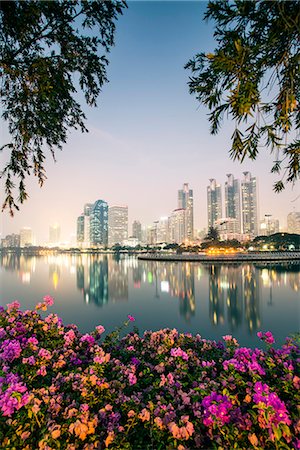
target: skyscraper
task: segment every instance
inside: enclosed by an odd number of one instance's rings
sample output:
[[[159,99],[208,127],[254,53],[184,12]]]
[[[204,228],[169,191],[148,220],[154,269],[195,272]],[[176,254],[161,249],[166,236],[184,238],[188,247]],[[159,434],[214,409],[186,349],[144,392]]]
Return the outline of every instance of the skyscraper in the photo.
[[[225,217],[227,218],[236,219],[232,222],[233,232],[239,234],[241,233],[241,225],[240,202],[240,185],[239,180],[235,179],[232,174],[227,174],[227,180],[225,183]]]
[[[208,219],[208,227],[215,227],[217,220],[221,219],[222,215],[222,204],[221,185],[217,184],[216,179],[210,179],[210,184],[207,188],[207,197]]]
[[[111,206],[108,210],[108,242],[109,246],[116,244],[121,244],[128,236],[128,206]]]
[[[181,209],[177,209],[173,211],[169,220],[170,227],[169,232],[169,236],[170,242],[175,243],[181,244],[185,240],[186,236],[186,210],[182,208]]]
[[[193,240],[194,236],[194,229],[193,206],[193,190],[189,189],[188,183],[184,183],[183,189],[178,191],[178,209],[185,209],[185,234],[184,239]]]
[[[80,245],[82,245],[84,241],[84,214],[81,214],[77,219],[77,243]]]
[[[25,227],[20,230],[20,247],[25,247],[32,246],[33,244],[33,236],[32,229],[27,227]]]
[[[294,212],[289,213],[287,217],[287,229],[289,233],[293,233],[300,234],[300,212],[292,211]]]
[[[90,217],[90,239],[91,245],[101,245],[106,246],[108,243],[108,205],[105,201],[101,200],[97,200],[93,205],[91,210]]]
[[[243,172],[244,178],[241,183],[242,205],[242,216],[243,234],[248,236],[252,238],[258,235],[258,225],[259,221],[258,214],[258,191],[257,180],[255,177],[251,177],[251,172]]]
[[[136,238],[140,243],[142,240],[142,227],[140,222],[136,220],[135,220],[132,225],[132,237]]]
[[[49,227],[49,243],[52,244],[58,244],[60,241],[60,227],[58,224],[54,224]]]

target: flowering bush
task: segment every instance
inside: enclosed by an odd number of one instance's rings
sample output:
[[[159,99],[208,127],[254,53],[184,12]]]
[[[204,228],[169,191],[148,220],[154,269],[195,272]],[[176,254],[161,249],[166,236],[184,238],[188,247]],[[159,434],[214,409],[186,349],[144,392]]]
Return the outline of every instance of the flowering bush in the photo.
[[[35,311],[21,312],[19,302],[14,302],[0,312],[0,448],[34,450],[66,449],[70,450],[113,449],[282,449],[300,448],[299,434],[300,426],[298,405],[300,388],[299,367],[299,347],[295,339],[289,338],[279,350],[272,347],[273,337],[269,332],[258,335],[268,344],[266,350],[241,348],[232,336],[225,336],[222,342],[209,341],[190,334],[180,334],[175,330],[166,329],[155,332],[147,332],[141,337],[134,331],[121,338],[118,329],[103,340],[104,328],[100,325],[90,334],[80,334],[75,325],[64,326],[61,320],[53,313],[42,319],[38,310],[45,311],[53,302],[48,295]],[[127,325],[135,319],[128,316]]]

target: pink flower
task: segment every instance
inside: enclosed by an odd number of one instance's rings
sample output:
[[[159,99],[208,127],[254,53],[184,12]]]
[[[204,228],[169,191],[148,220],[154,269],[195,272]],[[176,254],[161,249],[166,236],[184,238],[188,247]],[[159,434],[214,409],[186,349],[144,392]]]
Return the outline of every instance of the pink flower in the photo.
[[[128,319],[131,321],[135,321],[135,319],[132,315],[128,315]]]
[[[101,335],[102,334],[105,332],[105,328],[101,325],[97,326],[96,329],[97,333]]]
[[[48,295],[45,295],[43,299],[46,305],[48,306],[52,306],[54,303],[54,301],[52,297]]]
[[[18,310],[20,308],[20,304],[19,302],[15,300],[16,301],[14,301],[9,304],[7,304],[7,309],[8,313],[12,311],[13,310]]]
[[[258,338],[270,345],[274,343],[275,341],[275,340],[271,332],[269,331],[265,332],[258,332],[257,334]]]

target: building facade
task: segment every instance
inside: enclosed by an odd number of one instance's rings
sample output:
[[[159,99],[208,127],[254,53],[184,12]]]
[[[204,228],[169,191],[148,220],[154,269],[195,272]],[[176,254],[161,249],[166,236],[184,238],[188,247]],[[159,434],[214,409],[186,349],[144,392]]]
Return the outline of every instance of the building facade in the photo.
[[[108,205],[105,201],[101,200],[97,200],[93,205],[91,210],[90,217],[90,244],[93,246],[108,246]]]
[[[31,246],[34,244],[33,239],[33,234],[31,228],[29,228],[25,227],[20,230],[20,247],[22,248]]]
[[[296,211],[289,213],[287,217],[287,229],[288,233],[291,233],[300,234],[300,212],[294,212]]]
[[[194,238],[194,223],[193,200],[193,190],[189,189],[188,183],[184,183],[183,187],[184,188],[178,191],[178,209],[185,209],[185,235],[184,239],[192,241]]]
[[[208,228],[215,227],[218,220],[222,218],[222,200],[221,185],[217,183],[215,179],[210,179],[210,184],[207,188],[207,202],[208,224]]]
[[[242,222],[243,234],[249,236],[247,237],[252,238],[258,235],[258,227],[259,219],[258,210],[259,212],[258,203],[258,190],[257,179],[254,177],[252,177],[250,172],[244,172],[244,177],[241,184],[242,211]]]
[[[108,210],[108,242],[109,246],[117,244],[122,244],[128,237],[128,206],[111,206]]]
[[[234,178],[233,174],[227,174],[227,180],[225,183],[225,218],[234,220],[229,221],[231,231],[235,234],[239,235],[241,232],[241,217],[240,194],[240,184],[239,180]]]
[[[49,227],[49,243],[53,245],[58,244],[59,244],[60,240],[60,227],[58,224],[54,224]]]
[[[186,210],[181,208],[182,209],[177,209],[173,211],[170,217],[169,222],[169,239],[171,243],[175,243],[180,244],[184,242],[186,238]]]
[[[84,241],[84,214],[81,214],[77,219],[77,233],[76,231],[77,241],[78,245],[82,245]]]
[[[135,220],[132,225],[132,237],[137,239],[140,242],[138,243],[142,242],[142,226],[140,222],[136,220]]]

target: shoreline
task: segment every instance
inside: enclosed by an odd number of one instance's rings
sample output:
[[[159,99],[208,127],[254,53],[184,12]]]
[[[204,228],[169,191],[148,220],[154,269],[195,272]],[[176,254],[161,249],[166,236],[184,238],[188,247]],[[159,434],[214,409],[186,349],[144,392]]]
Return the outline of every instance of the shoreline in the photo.
[[[226,262],[230,263],[251,262],[291,262],[300,264],[300,252],[278,252],[274,253],[264,252],[265,253],[246,254],[240,253],[224,255],[191,254],[149,254],[139,255],[136,257],[140,260],[159,261],[190,262],[213,263],[218,262],[222,263]]]

